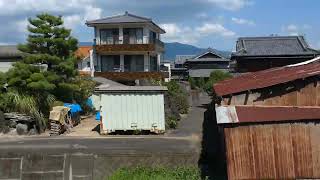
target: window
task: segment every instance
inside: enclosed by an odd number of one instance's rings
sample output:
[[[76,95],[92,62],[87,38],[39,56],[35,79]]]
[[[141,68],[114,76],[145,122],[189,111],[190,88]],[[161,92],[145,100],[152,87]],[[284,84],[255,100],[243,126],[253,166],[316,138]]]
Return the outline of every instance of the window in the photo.
[[[119,44],[119,29],[104,29],[100,30],[100,43],[103,44]]]
[[[157,38],[156,37],[156,33],[152,31],[150,31],[149,38],[149,42],[150,44],[154,44],[155,43]]]
[[[101,68],[102,72],[116,72],[120,71],[120,56],[116,55],[110,55],[106,56],[101,56],[101,66],[102,64]]]
[[[150,56],[150,71],[158,71],[158,67],[157,58],[156,56]]]
[[[123,30],[124,40],[124,44],[142,44],[143,42],[143,29],[141,28],[126,28]]]
[[[90,62],[87,62],[87,67],[90,68]]]
[[[124,71],[129,72],[140,72],[144,71],[144,56],[142,55],[125,55],[124,58]]]

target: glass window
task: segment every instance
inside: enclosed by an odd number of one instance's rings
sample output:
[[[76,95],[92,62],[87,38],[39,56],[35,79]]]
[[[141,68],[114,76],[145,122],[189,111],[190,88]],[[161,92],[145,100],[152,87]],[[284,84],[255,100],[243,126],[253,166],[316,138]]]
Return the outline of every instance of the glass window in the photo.
[[[142,44],[143,42],[143,29],[141,28],[126,28],[123,30],[124,40],[124,44]]]
[[[102,68],[102,72],[116,72],[120,71],[120,56],[116,55],[109,55],[107,56],[102,56],[101,59]]]
[[[100,43],[103,44],[119,44],[119,29],[104,29],[100,30]]]
[[[158,71],[158,67],[157,58],[156,56],[150,56],[150,71]]]
[[[127,72],[139,72],[144,71],[144,56],[142,55],[125,55],[124,58],[124,71]]]

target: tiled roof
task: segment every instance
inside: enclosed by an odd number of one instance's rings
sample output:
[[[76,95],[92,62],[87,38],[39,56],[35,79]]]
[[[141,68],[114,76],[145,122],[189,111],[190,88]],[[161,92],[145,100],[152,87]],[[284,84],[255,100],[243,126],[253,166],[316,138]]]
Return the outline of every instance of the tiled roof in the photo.
[[[80,46],[76,52],[75,53],[76,57],[83,59],[84,58],[88,57],[90,55],[90,51],[92,48],[92,46]]]
[[[274,68],[250,73],[247,73],[231,79],[220,82],[214,85],[214,90],[217,95],[222,96],[240,92],[268,87],[275,85],[292,81],[318,75],[320,74],[320,56],[308,61],[283,67]]]
[[[215,50],[211,48],[207,48],[207,49],[203,51],[197,55],[194,56],[193,59],[196,59],[201,57],[209,53],[211,53],[217,56],[217,57],[224,58],[222,56],[218,54]]]
[[[4,58],[13,57],[21,57],[23,53],[22,51],[21,53],[20,49],[19,51],[16,45],[3,45],[1,46],[0,47],[0,57],[6,57]]]
[[[271,36],[269,37],[240,37],[237,42],[236,47],[236,53],[233,53],[232,56],[276,56],[297,55],[308,55],[319,54],[319,52],[315,50],[310,48],[308,44],[305,40],[303,36]]]
[[[186,61],[189,62],[197,62],[201,61],[208,62],[215,62],[220,61],[221,63],[221,61],[225,62],[229,62],[229,59],[221,58],[201,58],[199,59],[190,59]]]
[[[89,26],[93,26],[97,24],[110,24],[127,23],[150,23],[157,27],[162,33],[165,33],[165,31],[153,22],[151,18],[148,18],[135,15],[131,14],[127,12],[124,12],[126,13],[122,15],[118,15],[104,18],[95,20],[88,21],[85,23]]]

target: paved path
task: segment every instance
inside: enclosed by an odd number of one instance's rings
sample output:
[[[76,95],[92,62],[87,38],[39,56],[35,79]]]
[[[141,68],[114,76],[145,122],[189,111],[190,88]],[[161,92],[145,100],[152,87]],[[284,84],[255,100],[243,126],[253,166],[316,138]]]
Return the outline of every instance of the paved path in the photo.
[[[194,93],[192,97],[192,105],[188,114],[186,117],[182,118],[178,125],[178,128],[168,133],[168,136],[173,137],[178,136],[176,137],[189,136],[194,136],[201,137],[202,133],[202,128],[204,117],[204,113],[206,110],[206,105],[210,103],[211,99],[206,93]]]

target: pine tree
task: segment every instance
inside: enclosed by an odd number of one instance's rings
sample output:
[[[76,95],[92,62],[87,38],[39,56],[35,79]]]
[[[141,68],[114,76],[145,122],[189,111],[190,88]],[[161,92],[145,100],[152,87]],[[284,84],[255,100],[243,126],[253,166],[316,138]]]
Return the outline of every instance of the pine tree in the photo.
[[[6,74],[6,78],[8,86],[8,90],[23,95],[27,95],[34,99],[35,99],[38,110],[36,113],[39,118],[48,115],[50,103],[48,99],[52,102],[54,94],[55,99],[66,102],[74,100],[74,92],[79,91],[79,86],[76,81],[77,71],[75,67],[76,58],[74,57],[74,53],[77,49],[78,41],[70,35],[72,31],[63,27],[63,21],[61,16],[54,16],[46,13],[38,15],[34,19],[30,18],[28,20],[30,24],[28,27],[29,34],[27,39],[27,43],[23,45],[19,45],[19,50],[25,53],[23,60],[14,64],[14,65]],[[43,68],[44,64],[47,68],[45,71]]]

